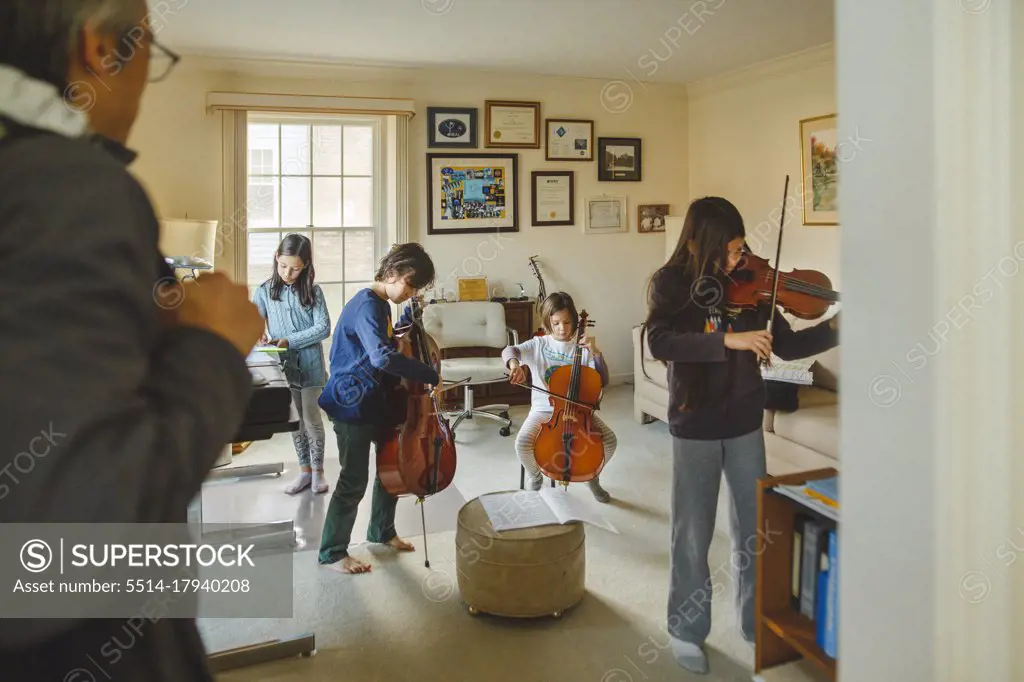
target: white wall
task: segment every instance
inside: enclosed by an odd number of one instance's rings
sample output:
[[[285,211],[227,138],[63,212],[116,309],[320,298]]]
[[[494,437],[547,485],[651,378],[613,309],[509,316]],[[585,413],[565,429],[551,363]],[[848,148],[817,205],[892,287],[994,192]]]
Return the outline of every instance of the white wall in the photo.
[[[601,103],[603,80],[518,76],[468,71],[422,71],[406,69],[308,66],[186,59],[169,80],[149,87],[130,143],[141,153],[135,169],[165,217],[219,218],[220,214],[222,173],[220,115],[207,115],[203,104],[208,90],[412,98],[416,101],[417,115],[412,121],[410,195],[411,238],[424,244],[434,260],[446,291],[454,289],[456,276],[483,274],[514,296],[521,281],[532,296],[538,289],[528,264],[529,256],[538,255],[548,292],[564,288],[597,323],[593,331],[608,358],[613,378],[620,380],[632,374],[631,326],[643,320],[645,280],[662,261],[663,237],[636,233],[637,203],[669,203],[673,211],[684,210],[688,200],[687,125],[685,90],[680,86],[651,85],[637,92],[622,112],[618,102],[611,113]],[[426,149],[426,106],[477,106],[482,127],[484,99],[540,100],[542,117],[595,119],[595,137],[602,136],[641,137],[643,142],[643,182],[597,182],[597,163],[561,163],[544,161],[544,149],[519,151],[519,232],[501,235],[426,235],[425,153]],[[530,170],[565,169],[575,170],[577,227],[531,227],[530,223]],[[629,234],[585,236],[582,231],[585,198],[602,194],[628,196]]]
[[[688,88],[689,112],[690,196],[719,195],[735,204],[745,220],[750,247],[774,263],[786,173],[790,176],[782,257],[782,270],[797,268],[819,269],[831,278],[834,288],[840,289],[839,226],[804,226],[798,204],[801,193],[801,172],[799,120],[836,112],[834,52],[829,46],[757,65],[734,73],[693,84]]]
[[[940,679],[935,666],[936,594],[936,538],[942,530],[936,524],[936,466],[935,416],[940,412],[932,366],[905,378],[897,365],[933,327],[940,302],[934,299],[935,208],[937,203],[934,109],[935,49],[932,33],[935,6],[927,0],[885,1],[839,0],[837,10],[838,106],[841,138],[858,128],[873,140],[869,149],[841,170],[842,265],[844,274],[841,370],[845,386],[840,404],[843,509],[840,552],[839,675],[846,682],[888,682]],[[955,582],[946,588],[955,594]]]

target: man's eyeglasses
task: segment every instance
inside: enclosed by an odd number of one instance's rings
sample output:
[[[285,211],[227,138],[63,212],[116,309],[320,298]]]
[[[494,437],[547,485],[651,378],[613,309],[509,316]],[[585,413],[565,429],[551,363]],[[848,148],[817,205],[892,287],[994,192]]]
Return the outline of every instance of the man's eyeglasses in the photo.
[[[175,52],[159,43],[154,37],[151,37],[150,42],[151,51],[149,65],[149,73],[148,82],[153,83],[164,80],[168,76],[175,66],[180,61],[181,56]]]

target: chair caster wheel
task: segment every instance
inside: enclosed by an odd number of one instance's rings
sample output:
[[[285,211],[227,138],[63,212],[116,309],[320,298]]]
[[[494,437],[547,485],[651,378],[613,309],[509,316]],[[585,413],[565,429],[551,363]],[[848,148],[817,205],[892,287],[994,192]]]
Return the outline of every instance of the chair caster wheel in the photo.
[[[509,427],[503,427],[499,430],[499,434],[504,437],[509,437],[511,432]]]
[[[474,607],[470,606],[469,605],[468,610],[469,615],[473,616],[477,616],[479,613],[477,609]]]
[[[552,617],[556,619],[560,619],[562,616],[562,611],[557,611],[552,614]]]

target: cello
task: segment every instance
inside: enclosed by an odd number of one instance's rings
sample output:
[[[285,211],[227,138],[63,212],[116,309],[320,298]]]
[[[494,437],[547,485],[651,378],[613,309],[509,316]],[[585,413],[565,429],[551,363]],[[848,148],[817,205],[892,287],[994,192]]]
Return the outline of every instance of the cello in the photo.
[[[396,391],[396,401],[406,403],[398,406],[405,419],[396,425],[382,440],[377,452],[377,474],[385,490],[395,497],[416,496],[421,507],[424,539],[425,564],[429,569],[429,557],[426,553],[425,513],[422,506],[425,498],[445,490],[451,483],[455,475],[457,459],[454,435],[449,422],[441,411],[437,395],[420,382],[402,378],[402,383]],[[400,352],[434,368],[440,376],[440,354],[436,345],[424,330],[422,322],[422,309],[416,297],[411,302],[413,313],[413,322],[396,335]],[[445,389],[457,387],[465,382],[458,382]]]
[[[582,364],[583,348],[579,345],[585,337],[587,328],[594,323],[588,319],[588,313],[584,309],[580,315],[572,364],[560,366],[553,371],[548,381],[549,390],[528,387],[548,394],[553,410],[551,418],[541,426],[535,444],[535,458],[543,474],[567,487],[569,482],[589,481],[596,477],[604,467],[604,446],[602,433],[594,427],[592,417],[593,411],[598,408],[602,392],[602,380],[598,371]]]

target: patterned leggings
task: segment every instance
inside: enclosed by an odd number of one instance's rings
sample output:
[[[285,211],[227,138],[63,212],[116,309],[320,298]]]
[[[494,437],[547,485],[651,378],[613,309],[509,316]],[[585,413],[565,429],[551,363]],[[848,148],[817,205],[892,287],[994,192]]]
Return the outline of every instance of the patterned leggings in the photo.
[[[317,387],[300,389],[292,387],[291,391],[294,403],[298,412],[300,422],[298,431],[292,432],[293,442],[300,466],[322,471],[323,467],[325,440],[325,432],[318,400],[323,388]]]
[[[537,438],[540,432],[542,424],[550,419],[552,412],[548,411],[542,412],[531,409],[519,430],[515,444],[516,452],[520,461],[527,473],[527,477],[535,480],[543,475],[536,461],[534,447]],[[617,440],[614,432],[594,413],[592,417],[593,424],[602,434],[605,454],[604,458],[606,466],[614,454],[617,446]]]

